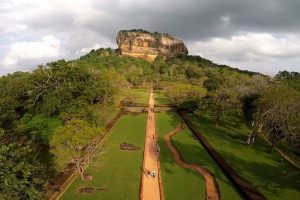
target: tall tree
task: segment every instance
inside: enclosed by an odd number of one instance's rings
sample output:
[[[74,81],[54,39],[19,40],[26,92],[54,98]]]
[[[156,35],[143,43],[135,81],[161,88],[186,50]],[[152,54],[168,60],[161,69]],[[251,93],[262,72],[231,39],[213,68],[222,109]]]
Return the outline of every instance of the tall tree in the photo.
[[[58,127],[54,132],[50,144],[52,150],[51,151],[55,156],[56,165],[60,169],[66,166],[66,164],[70,163],[74,164],[76,172],[80,175],[83,180],[84,178],[84,171],[86,167],[90,162],[91,158],[91,153],[94,152],[97,146],[97,139],[96,135],[99,134],[100,130],[89,126],[91,125],[85,121],[77,119],[72,119],[67,122],[65,126]]]
[[[299,137],[300,133],[300,92],[289,87],[284,86],[280,85],[276,85],[265,92],[262,96],[258,101],[258,112],[257,116],[261,119],[263,126],[265,134],[266,133],[272,144],[271,147],[271,153],[279,141],[290,138],[295,138]]]
[[[44,199],[43,190],[43,186],[45,182],[48,178],[46,171],[46,167],[39,162],[36,154],[31,142],[29,141],[26,142],[22,141],[7,142],[3,135],[0,139],[0,199],[6,200],[17,199]]]

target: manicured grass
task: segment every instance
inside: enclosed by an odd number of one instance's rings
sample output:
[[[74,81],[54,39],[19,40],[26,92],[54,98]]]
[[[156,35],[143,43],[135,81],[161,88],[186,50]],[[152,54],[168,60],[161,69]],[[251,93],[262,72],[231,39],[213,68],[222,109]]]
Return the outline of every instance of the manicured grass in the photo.
[[[221,199],[236,200],[241,199],[238,193],[221,170],[206,151],[202,145],[194,138],[190,130],[185,126],[184,130],[178,133],[172,137],[172,140],[177,149],[181,153],[182,157],[186,162],[191,163],[195,163],[208,169],[215,177],[219,187],[221,195]],[[166,112],[164,113],[159,113],[155,116],[157,116],[157,126],[162,122],[161,126],[166,126],[166,124],[169,124],[170,128],[173,129],[179,124],[181,120],[177,113],[171,112]],[[197,193],[201,193],[203,199],[205,195],[205,186],[201,179],[201,188],[195,188]],[[167,187],[164,180],[164,188]],[[197,199],[196,197],[189,199]],[[166,130],[165,134],[168,132]],[[190,187],[195,187],[194,185]]]
[[[179,123],[180,123],[180,119],[174,115],[169,114],[165,113],[156,113],[155,117],[156,121],[157,134],[158,138],[158,143],[160,147],[160,162],[162,178],[164,194],[166,200],[182,200],[189,199],[193,200],[200,199],[205,199],[205,187],[203,177],[195,171],[189,169],[185,169],[177,165],[172,158],[172,154],[169,150],[163,138],[168,132],[176,128]]]
[[[135,98],[135,103],[142,104],[148,104],[149,96],[149,89],[147,88],[140,88],[136,89],[132,89],[133,94]]]
[[[94,180],[90,181],[83,181],[79,178],[76,179],[61,199],[67,200],[88,199],[103,199],[118,200],[122,199],[127,200],[139,199],[139,191],[141,172],[140,168],[142,165],[144,140],[146,120],[146,114],[139,114],[137,115],[123,115],[106,138],[103,146],[99,152],[95,156],[93,161],[86,171],[86,173],[92,175]],[[124,142],[132,144],[141,148],[139,151],[126,151],[120,150],[120,144]],[[77,189],[83,187],[94,187],[98,189],[104,189],[102,190],[97,190],[92,194],[78,194]]]
[[[160,105],[164,105],[169,104],[169,101],[167,97],[161,92],[163,91],[155,91],[155,104]]]
[[[132,98],[133,102],[137,104],[142,104],[146,105],[148,104],[149,96],[149,88],[145,87],[140,87],[142,88],[136,88],[123,90],[122,93],[123,96],[126,97]]]
[[[249,131],[242,119],[242,116],[236,112],[227,114],[222,123],[216,128],[212,120],[209,116],[198,116],[191,114],[190,117],[193,123],[197,126],[199,130],[207,139],[210,143],[221,155],[241,176],[247,180],[269,199],[276,200],[283,200],[300,199],[300,172],[295,168],[285,161],[280,163],[281,156],[278,153],[274,152],[272,154],[268,153],[269,147],[262,139],[258,139],[254,145],[247,145],[245,141],[247,134]]]

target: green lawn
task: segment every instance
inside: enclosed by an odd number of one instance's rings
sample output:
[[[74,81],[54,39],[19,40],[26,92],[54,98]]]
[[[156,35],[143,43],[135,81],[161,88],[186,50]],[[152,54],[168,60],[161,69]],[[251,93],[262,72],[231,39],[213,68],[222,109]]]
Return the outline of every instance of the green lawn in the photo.
[[[137,115],[123,115],[111,131],[105,140],[104,145],[95,157],[93,161],[86,171],[86,173],[93,175],[93,181],[83,181],[79,178],[76,179],[61,199],[67,200],[88,199],[92,199],[129,200],[139,199],[139,189],[141,173],[140,167],[142,166],[144,140],[146,120],[146,114],[139,114]],[[122,142],[133,144],[141,148],[139,151],[122,151],[119,147]],[[76,189],[89,186],[104,190],[98,190],[92,194],[79,194]]]
[[[189,193],[189,199],[204,199],[205,195],[205,186],[201,175],[193,171],[184,169],[175,164],[172,159],[171,154],[164,142],[162,137],[169,131],[175,129],[182,119],[174,112],[165,112],[163,113],[157,113],[156,116],[157,129],[161,148],[161,157],[160,157],[165,195],[166,199],[186,199],[185,193]],[[171,138],[176,147],[181,153],[184,160],[190,163],[196,163],[210,170],[211,173],[215,176],[221,192],[221,199],[228,200],[236,200],[241,199],[239,195],[226,177],[199,142],[193,138],[191,131],[186,126],[183,130]]]
[[[249,131],[242,119],[242,116],[236,112],[227,114],[220,126],[215,127],[211,118],[207,116],[202,116],[190,115],[192,122],[197,126],[199,130],[208,140],[221,155],[235,170],[268,198],[274,200],[283,200],[300,199],[300,171],[295,168],[285,161],[281,163],[279,154],[275,152],[271,154],[267,152],[269,148],[264,141],[258,139],[255,145],[247,145],[245,141],[246,140],[246,136]]]
[[[149,88],[145,87],[143,87],[139,88],[127,89],[122,91],[122,95],[125,97],[130,98],[132,99],[134,103],[138,104],[142,104],[146,105],[147,104],[148,106],[149,96],[149,92],[150,92]]]
[[[161,105],[165,105],[170,103],[169,102],[168,98],[164,95],[162,91],[155,91],[155,104]]]

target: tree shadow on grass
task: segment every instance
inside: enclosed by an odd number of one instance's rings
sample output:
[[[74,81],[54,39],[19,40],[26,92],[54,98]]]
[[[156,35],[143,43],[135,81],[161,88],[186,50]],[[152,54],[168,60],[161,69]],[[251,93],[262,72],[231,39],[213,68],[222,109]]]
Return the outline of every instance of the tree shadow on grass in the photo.
[[[245,140],[245,136],[238,132],[230,130],[225,127],[222,127],[222,125],[216,126],[214,124],[212,120],[206,117],[201,116],[197,115],[189,115],[190,119],[200,132],[204,134],[206,136],[212,137],[217,137],[222,138],[222,140],[229,142],[236,145],[244,145],[246,144]],[[226,132],[226,134],[223,133]]]
[[[300,172],[292,166],[287,163],[283,162],[282,163],[278,162],[276,166],[265,162],[248,161],[247,159],[242,159],[238,157],[233,154],[223,151],[218,152],[225,158],[230,158],[230,163],[235,163],[232,166],[237,172],[240,176],[249,181],[254,187],[260,191],[262,190],[267,191],[272,194],[278,196],[280,193],[280,189],[288,189],[300,191]]]
[[[192,163],[197,164],[202,167],[203,167],[209,171],[215,178],[227,183],[230,185],[232,184],[229,180],[225,178],[225,176],[221,170],[215,162],[210,156],[206,150],[202,146],[200,147],[201,144],[194,145],[192,144],[188,144],[184,143],[178,139],[173,138],[173,142],[177,149],[181,154],[182,155],[182,159],[187,163]],[[195,139],[190,135],[186,137],[191,137],[191,139]],[[186,134],[182,132],[177,134]]]

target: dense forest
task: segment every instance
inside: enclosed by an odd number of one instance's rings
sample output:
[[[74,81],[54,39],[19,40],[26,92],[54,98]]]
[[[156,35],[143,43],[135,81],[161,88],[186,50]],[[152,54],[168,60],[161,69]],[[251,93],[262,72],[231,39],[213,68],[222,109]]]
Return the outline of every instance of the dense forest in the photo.
[[[95,143],[94,139],[103,132],[105,126],[111,118],[114,110],[132,87],[139,86],[153,81],[154,89],[159,90],[168,98],[168,104],[174,105],[181,109],[191,112],[205,111],[213,116],[216,126],[222,121],[223,114],[234,109],[242,113],[251,130],[248,141],[253,143],[258,135],[266,136],[271,142],[270,153],[278,143],[284,143],[296,153],[300,154],[300,74],[296,72],[279,72],[275,77],[271,77],[257,73],[235,69],[222,65],[218,65],[209,60],[196,56],[182,56],[166,60],[159,56],[153,64],[140,59],[119,56],[117,50],[101,48],[90,52],[76,60],[68,61],[60,60],[39,66],[31,72],[18,72],[0,77],[0,199],[42,199],[45,194],[44,189],[49,184],[49,180],[66,167],[69,163],[73,163],[80,175],[86,164],[83,155],[91,151],[94,147]]]

